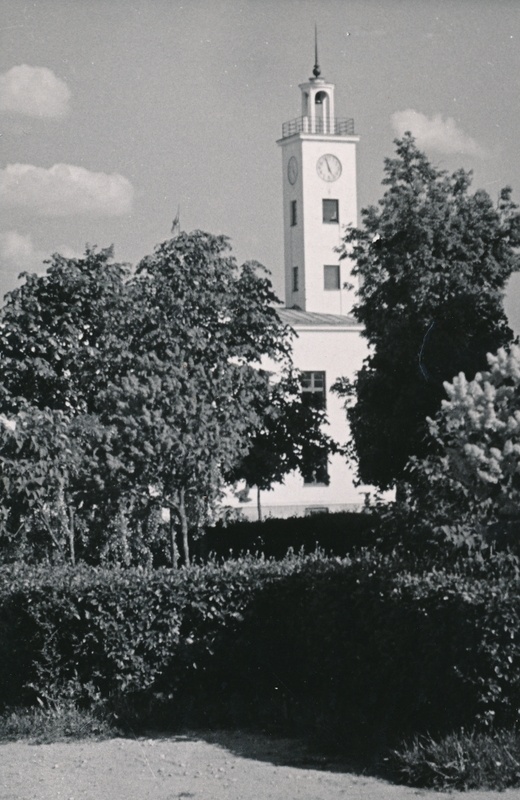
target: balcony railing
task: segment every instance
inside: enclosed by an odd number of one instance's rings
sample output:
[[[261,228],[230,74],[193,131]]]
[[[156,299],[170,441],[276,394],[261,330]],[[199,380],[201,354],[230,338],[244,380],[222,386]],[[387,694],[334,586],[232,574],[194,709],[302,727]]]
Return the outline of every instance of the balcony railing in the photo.
[[[309,116],[302,116],[282,124],[282,138],[286,138],[294,135],[298,133],[306,133],[335,136],[342,135],[354,135],[354,119],[350,118],[337,118],[332,120],[322,119],[315,119],[313,122]]]

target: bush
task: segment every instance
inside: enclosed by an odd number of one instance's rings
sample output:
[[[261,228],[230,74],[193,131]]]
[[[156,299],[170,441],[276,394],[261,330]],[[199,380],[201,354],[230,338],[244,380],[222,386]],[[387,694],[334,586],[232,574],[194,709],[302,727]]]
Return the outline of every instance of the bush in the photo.
[[[221,523],[207,530],[203,538],[195,543],[195,550],[202,559],[207,560],[209,553],[214,558],[220,559],[240,556],[247,553],[261,553],[267,557],[279,559],[284,558],[289,551],[312,553],[318,549],[327,554],[345,556],[360,548],[373,545],[379,520],[377,513],[354,512],[317,513],[306,517],[268,518],[262,521],[241,521]]]
[[[328,558],[319,554],[288,557],[278,562],[250,558],[177,570],[13,569],[0,569],[0,700],[5,704],[34,703],[36,698],[65,698],[87,706],[103,700],[113,704],[162,705],[172,723],[216,722],[265,725],[279,723],[330,738],[347,749],[358,743],[363,749],[381,752],[416,732],[443,735],[462,726],[514,726],[520,704],[520,579],[515,561],[498,556],[457,565],[450,571],[409,569],[401,555],[362,551],[349,558]]]
[[[393,753],[392,764],[395,775],[399,780],[411,785],[432,788],[439,790],[451,790],[488,789],[501,790],[520,786],[520,737],[517,730],[499,730],[495,732],[467,732],[462,729],[437,741],[430,736],[417,737]]]
[[[78,708],[74,703],[54,703],[47,707],[25,708],[11,709],[0,716],[0,741],[14,741],[22,739],[27,739],[35,743],[48,743],[66,740],[92,738],[107,738],[114,735],[118,732],[100,709],[92,710]]]

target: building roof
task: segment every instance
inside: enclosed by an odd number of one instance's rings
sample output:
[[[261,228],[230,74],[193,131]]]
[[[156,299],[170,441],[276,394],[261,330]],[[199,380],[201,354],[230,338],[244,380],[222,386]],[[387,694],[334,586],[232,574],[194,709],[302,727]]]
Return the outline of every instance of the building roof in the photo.
[[[289,308],[278,309],[278,313],[282,321],[293,328],[337,328],[341,327],[346,328],[361,328],[360,323],[354,318],[349,316],[303,311],[299,309]]]

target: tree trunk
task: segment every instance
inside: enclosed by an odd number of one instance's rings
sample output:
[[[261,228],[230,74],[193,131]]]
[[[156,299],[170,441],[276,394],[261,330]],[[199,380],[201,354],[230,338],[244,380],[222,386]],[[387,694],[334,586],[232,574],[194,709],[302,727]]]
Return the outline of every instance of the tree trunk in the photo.
[[[69,507],[69,538],[71,563],[74,567],[76,563],[75,550],[75,531],[74,514],[74,510],[72,506]]]
[[[263,517],[262,513],[261,498],[261,494],[260,489],[261,488],[257,487],[257,503],[258,521],[262,521]]]
[[[190,562],[189,542],[188,535],[188,524],[185,505],[185,494],[184,489],[181,489],[179,499],[179,514],[181,526],[181,532],[183,552],[184,562],[185,566],[189,566]]]
[[[170,534],[171,554],[172,568],[175,569],[178,567],[178,561],[179,555],[176,540],[176,533],[174,521],[174,515],[170,510]]]

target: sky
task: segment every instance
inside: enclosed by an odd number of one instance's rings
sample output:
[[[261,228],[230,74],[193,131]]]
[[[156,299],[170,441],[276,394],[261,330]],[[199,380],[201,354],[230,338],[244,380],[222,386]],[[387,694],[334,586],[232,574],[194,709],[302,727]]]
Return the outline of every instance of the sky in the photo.
[[[229,235],[237,261],[256,259],[272,270],[275,289],[282,295],[283,242],[281,153],[276,144],[283,122],[300,115],[300,84],[310,78],[314,61],[314,24],[318,26],[321,75],[336,84],[336,116],[354,118],[358,136],[358,197],[360,209],[381,198],[384,158],[393,154],[393,138],[410,128],[434,164],[451,171],[461,167],[474,171],[474,188],[485,188],[495,200],[504,184],[513,186],[513,198],[520,203],[520,105],[517,84],[520,73],[520,0],[137,0],[0,0],[0,296],[17,285],[20,271],[43,271],[43,260],[56,250],[69,257],[83,253],[86,244],[104,247],[114,243],[116,259],[135,264],[170,234],[172,220],[180,207],[181,228]],[[514,277],[505,302],[513,326],[520,333],[520,276]]]

